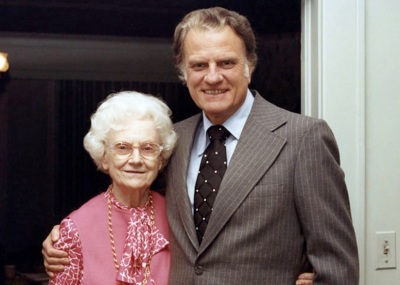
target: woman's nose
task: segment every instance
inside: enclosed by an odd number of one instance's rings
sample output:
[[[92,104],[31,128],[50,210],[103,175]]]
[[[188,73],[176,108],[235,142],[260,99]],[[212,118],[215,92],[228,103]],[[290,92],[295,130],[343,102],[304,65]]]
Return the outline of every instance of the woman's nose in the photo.
[[[129,161],[134,162],[140,162],[142,161],[142,157],[138,148],[134,148],[132,151],[131,155],[129,157]]]

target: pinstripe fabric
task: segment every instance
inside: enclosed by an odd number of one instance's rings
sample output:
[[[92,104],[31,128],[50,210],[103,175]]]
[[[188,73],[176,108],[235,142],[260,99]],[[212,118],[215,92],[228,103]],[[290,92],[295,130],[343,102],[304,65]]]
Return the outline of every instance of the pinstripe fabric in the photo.
[[[334,136],[325,122],[285,111],[267,102],[257,94],[249,117],[221,184],[204,240],[199,248],[197,241],[185,180],[193,137],[201,116],[195,116],[177,124],[176,129],[179,135],[179,144],[167,170],[167,210],[171,231],[171,244],[172,254],[170,280],[171,285],[251,284],[294,285],[298,274],[307,267],[307,257],[317,273],[315,284],[358,285],[358,257],[355,236],[352,224],[348,196],[343,173],[339,165],[339,155]]]

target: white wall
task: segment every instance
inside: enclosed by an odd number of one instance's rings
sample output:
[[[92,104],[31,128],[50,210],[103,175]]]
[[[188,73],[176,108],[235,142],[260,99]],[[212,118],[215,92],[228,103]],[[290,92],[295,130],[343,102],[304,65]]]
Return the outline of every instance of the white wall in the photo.
[[[377,252],[375,232],[396,231],[397,248],[391,247],[391,252],[396,249],[396,260],[400,263],[400,201],[400,46],[400,0],[303,0],[303,113],[326,119],[334,131],[341,151],[342,165],[346,173],[346,180],[349,190],[360,255],[361,269],[360,285],[400,285],[400,271],[398,267],[394,269],[376,270]]]
[[[366,13],[367,17],[366,28],[366,112],[367,137],[366,146],[366,161],[367,209],[366,213],[367,221],[367,231],[366,240],[368,249],[367,253],[366,276],[369,284],[386,284],[391,285],[400,284],[400,269],[375,271],[375,231],[397,231],[397,261],[400,262],[400,140],[400,0],[366,0]]]

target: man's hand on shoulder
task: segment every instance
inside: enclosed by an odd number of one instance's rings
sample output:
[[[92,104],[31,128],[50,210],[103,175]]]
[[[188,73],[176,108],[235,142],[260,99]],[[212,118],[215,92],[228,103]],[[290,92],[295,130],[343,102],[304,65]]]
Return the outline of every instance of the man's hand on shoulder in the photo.
[[[45,240],[43,241],[42,246],[42,253],[44,261],[45,270],[49,277],[53,277],[55,272],[63,271],[65,265],[69,265],[69,260],[68,255],[65,251],[59,250],[54,248],[54,244],[59,238],[59,225],[55,225],[52,230]]]

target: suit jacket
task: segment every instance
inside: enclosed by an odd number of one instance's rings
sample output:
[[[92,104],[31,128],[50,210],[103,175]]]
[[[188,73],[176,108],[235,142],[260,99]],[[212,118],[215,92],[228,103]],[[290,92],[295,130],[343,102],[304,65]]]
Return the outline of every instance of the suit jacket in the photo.
[[[195,232],[192,211],[187,192],[186,179],[191,148],[196,130],[202,118],[200,113],[175,125],[179,138],[179,143],[166,171],[167,177],[166,195],[172,254],[169,285],[185,284],[208,285],[256,284],[294,285],[297,275],[303,272],[309,262],[317,273],[314,284],[345,285],[357,285],[359,278],[357,245],[351,217],[349,200],[342,170],[339,165],[339,152],[332,132],[324,121],[289,112],[271,104],[255,92],[255,101],[220,187],[205,236],[200,247]]]

